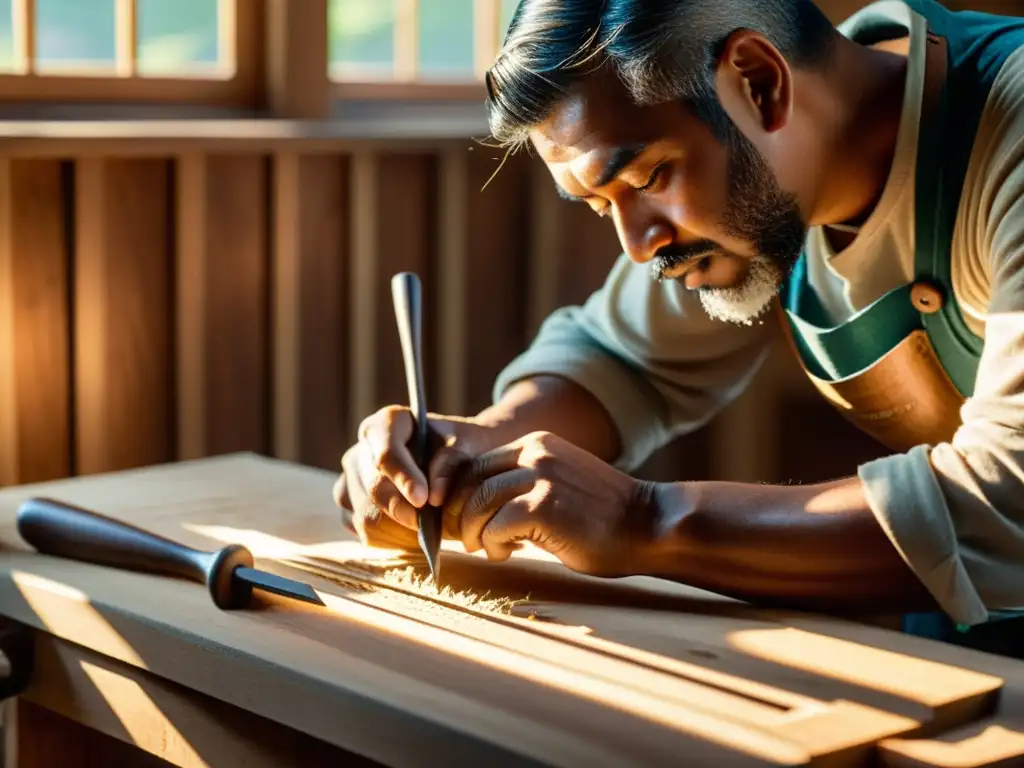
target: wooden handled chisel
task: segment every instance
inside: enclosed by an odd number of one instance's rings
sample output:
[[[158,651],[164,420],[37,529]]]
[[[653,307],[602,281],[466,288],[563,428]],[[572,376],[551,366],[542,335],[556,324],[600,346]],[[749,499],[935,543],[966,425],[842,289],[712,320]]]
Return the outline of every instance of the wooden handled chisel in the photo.
[[[253,555],[245,546],[233,544],[212,552],[196,550],[128,524],[64,502],[46,498],[32,498],[20,505],[17,516],[17,526],[20,536],[40,553],[123,569],[178,577],[206,584],[214,603],[222,610],[248,607],[254,588],[322,606],[323,602],[310,585],[255,569]]]
[[[427,415],[422,356],[422,290],[420,281],[416,273],[405,272],[394,275],[391,282],[392,295],[403,357],[411,411],[415,424],[413,438],[410,447],[413,456],[424,475],[428,478],[428,469],[431,458],[430,441],[430,431]],[[418,541],[428,563],[435,587],[439,590],[440,562],[439,558],[442,535],[442,509],[426,504],[417,510]]]

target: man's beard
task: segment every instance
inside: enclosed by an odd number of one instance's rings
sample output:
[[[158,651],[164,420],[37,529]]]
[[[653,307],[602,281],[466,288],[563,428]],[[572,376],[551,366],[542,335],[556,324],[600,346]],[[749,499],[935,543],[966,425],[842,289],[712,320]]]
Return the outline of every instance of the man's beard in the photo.
[[[701,287],[697,291],[705,311],[714,319],[749,325],[767,311],[800,256],[805,242],[806,230],[795,196],[782,190],[769,168],[754,146],[729,122],[726,141],[728,153],[728,185],[726,210],[722,223],[727,235],[753,244],[756,256],[745,258],[745,272],[739,284],[727,288]],[[711,241],[669,246],[659,251],[652,264],[657,279],[671,267],[694,258],[728,254],[721,246]]]

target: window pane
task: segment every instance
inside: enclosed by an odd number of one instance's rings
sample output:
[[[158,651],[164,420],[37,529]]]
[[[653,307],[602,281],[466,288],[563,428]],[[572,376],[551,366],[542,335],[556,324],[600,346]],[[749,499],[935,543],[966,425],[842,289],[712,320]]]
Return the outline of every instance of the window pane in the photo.
[[[499,47],[503,42],[512,18],[519,4],[519,0],[501,0],[500,19],[500,26]]]
[[[50,65],[65,69],[80,65],[86,68],[113,68],[116,58],[115,35],[115,0],[36,0],[36,54],[37,66],[41,70]]]
[[[218,0],[138,0],[137,8],[138,70],[140,74],[172,75],[197,71],[209,71],[219,63],[218,16]]]
[[[466,81],[474,79],[474,21],[473,14],[474,0],[430,0],[419,4],[418,65],[418,74],[421,79]]]
[[[332,72],[336,77],[377,79],[390,77],[393,73],[396,6],[395,0],[329,0],[328,13],[329,41],[329,58]]]
[[[13,21],[12,16],[11,0],[0,0],[0,70],[9,71],[13,70],[15,64],[14,51]]]

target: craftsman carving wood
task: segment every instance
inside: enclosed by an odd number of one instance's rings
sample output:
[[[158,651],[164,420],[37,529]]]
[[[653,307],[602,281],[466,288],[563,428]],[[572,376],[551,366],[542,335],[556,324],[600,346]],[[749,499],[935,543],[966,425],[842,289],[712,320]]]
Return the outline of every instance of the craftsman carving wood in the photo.
[[[839,612],[872,608],[901,614],[903,631],[1010,656],[1024,657],[1024,351],[1024,18],[953,11],[932,0],[870,3],[836,28],[811,0],[522,0],[486,78],[490,132],[503,150],[531,149],[562,196],[611,219],[623,251],[602,286],[586,302],[551,313],[526,351],[508,363],[494,384],[494,405],[473,416],[437,414],[430,424],[446,441],[423,472],[406,448],[413,431],[408,410],[396,405],[366,416],[357,443],[345,453],[335,497],[364,541],[408,544],[420,509],[442,505],[447,535],[498,563],[526,540],[578,572],[607,577],[642,575],[671,580],[760,604]],[[890,452],[823,483],[641,482],[633,474],[654,451],[707,423],[750,385],[780,325],[800,366],[828,404]]]

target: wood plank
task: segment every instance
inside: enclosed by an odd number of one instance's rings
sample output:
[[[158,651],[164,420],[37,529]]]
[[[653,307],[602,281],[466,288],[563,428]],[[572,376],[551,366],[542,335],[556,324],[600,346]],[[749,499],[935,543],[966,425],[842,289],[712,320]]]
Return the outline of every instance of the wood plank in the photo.
[[[1001,676],[916,657],[883,647],[876,647],[788,624],[784,614],[774,614],[775,623],[766,621],[769,614],[752,614],[744,609],[699,611],[699,621],[666,622],[662,613],[648,610],[561,604],[533,605],[544,620],[572,626],[586,626],[588,639],[639,655],[645,652],[670,657],[741,678],[744,683],[732,682],[731,687],[764,685],[833,703],[847,702],[911,718],[933,732],[970,722],[991,709],[1004,688]]]
[[[347,388],[348,345],[346,316],[348,284],[348,158],[341,156],[315,156],[286,153],[275,156],[275,189],[274,306],[274,456],[315,466],[336,469],[349,440]]]
[[[60,478],[71,474],[69,297],[68,290],[68,228],[63,196],[61,162],[48,160],[31,161],[0,159],[0,414],[0,486]]]
[[[1018,699],[1014,706],[1003,701],[1003,711],[998,717],[988,718],[973,724],[942,733],[933,738],[895,738],[882,740],[878,747],[880,765],[884,768],[1011,768],[1024,764],[1024,712]]]
[[[269,110],[275,117],[309,119],[328,117],[331,109],[331,86],[328,74],[328,0],[304,0],[300,4],[290,0],[266,0],[266,46],[267,98]]]
[[[358,425],[376,409],[377,370],[372,361],[376,359],[380,335],[378,316],[378,297],[381,290],[387,290],[386,278],[382,278],[377,267],[379,202],[378,185],[378,156],[371,152],[357,152],[352,158],[349,193],[351,204],[351,259],[348,326],[350,358],[349,405],[350,442],[354,442]]]
[[[75,468],[82,475],[167,461],[173,456],[171,361],[172,336],[170,306],[171,274],[168,161],[158,159],[86,159],[76,163],[74,286],[75,315],[74,342]]]
[[[17,742],[17,753],[10,763],[4,762],[14,768],[108,768],[115,765],[119,768],[166,768],[168,763],[115,739],[87,728],[54,712],[23,699],[12,702],[17,708],[16,733],[12,735]]]
[[[41,633],[37,634],[33,680],[21,699],[58,716],[67,724],[85,726],[94,737],[89,741],[109,745],[112,739],[125,745],[119,750],[120,760],[105,765],[173,765],[185,768],[206,768],[210,766],[244,766],[248,768],[274,768],[285,765],[350,765],[357,768],[376,764],[339,750],[300,733],[187,689],[69,642]],[[96,750],[93,743],[87,753]]]
[[[465,145],[461,141],[440,152],[437,197],[439,201],[438,258],[436,269],[432,270],[437,282],[434,291],[437,328],[437,354],[438,390],[429,407],[437,413],[462,414],[466,412],[468,375],[470,367],[468,337],[471,316],[467,312],[469,297],[475,287],[469,283],[468,229],[470,218],[468,214],[468,153]]]
[[[557,284],[559,305],[581,304],[596,290],[601,287],[615,261],[622,252],[622,247],[610,218],[600,218],[586,205],[559,200],[559,226],[561,257],[558,262]]]
[[[220,155],[211,157],[188,156],[179,163],[177,194],[180,269],[177,278],[179,394],[181,457],[186,458],[243,450],[266,452],[270,447],[268,320],[268,244],[267,166],[262,156]]]
[[[376,383],[372,410],[388,405],[409,403],[390,285],[391,277],[398,272],[409,271],[419,273],[423,286],[423,332],[425,385],[428,407],[435,412],[438,393],[438,348],[437,320],[439,316],[439,279],[435,269],[438,235],[437,181],[438,163],[436,156],[431,154],[388,153],[377,156],[376,250],[373,265],[377,275],[375,297],[376,345],[375,349]],[[364,364],[363,360],[355,360],[355,365]]]
[[[708,765],[868,765],[872,744],[887,736],[914,737],[925,726],[956,728],[1024,690],[1024,664],[889,632],[813,616],[762,611],[671,583],[640,579],[606,580],[582,577],[528,551],[499,566],[446,547],[446,582],[499,597],[529,591],[556,601],[554,621],[519,619],[493,607],[474,614],[423,592],[400,593],[309,573],[302,576],[323,596],[324,609],[268,596],[248,611],[217,611],[199,584],[127,573],[28,553],[12,526],[18,502],[29,493],[68,499],[203,549],[238,540],[251,546],[265,569],[294,574],[268,558],[306,551],[339,563],[367,564],[370,557],[339,524],[327,499],[336,474],[250,456],[233,456],[0,492],[0,603],[11,617],[107,656],[382,762],[395,764],[446,749],[452,762],[503,764],[522,758],[558,765],[659,764],[685,754]],[[613,605],[657,600],[659,611],[614,609]],[[569,595],[589,595],[589,605],[575,607],[564,602]]]
[[[527,346],[527,284],[530,259],[529,217],[530,209],[530,167],[522,158],[510,158],[495,176],[504,151],[485,146],[473,146],[468,155],[468,196],[466,217],[468,230],[467,286],[465,312],[466,349],[472,353],[466,385],[467,413],[476,413],[490,405],[494,380],[503,368]]]
[[[526,294],[528,324],[527,329],[528,339],[532,341],[549,314],[561,305],[560,277],[562,273],[561,261],[565,256],[561,244],[561,214],[568,203],[558,198],[550,172],[542,164],[533,162],[530,169],[530,245],[528,253],[528,290]]]

